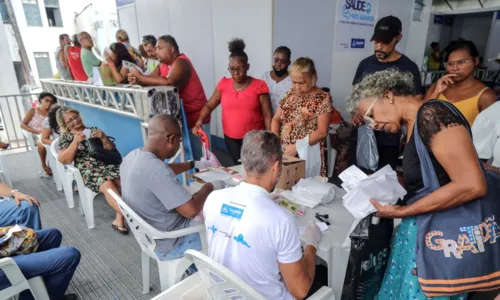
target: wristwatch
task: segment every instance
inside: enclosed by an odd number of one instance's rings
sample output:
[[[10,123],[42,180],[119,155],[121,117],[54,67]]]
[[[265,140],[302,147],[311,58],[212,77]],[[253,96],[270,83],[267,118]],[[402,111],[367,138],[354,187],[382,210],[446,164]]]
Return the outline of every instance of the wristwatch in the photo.
[[[10,197],[14,198],[12,197],[14,197],[14,193],[19,192],[19,190],[15,189],[13,189],[10,194]]]
[[[194,169],[195,167],[195,162],[196,161],[193,160],[189,161],[190,165],[190,169]]]

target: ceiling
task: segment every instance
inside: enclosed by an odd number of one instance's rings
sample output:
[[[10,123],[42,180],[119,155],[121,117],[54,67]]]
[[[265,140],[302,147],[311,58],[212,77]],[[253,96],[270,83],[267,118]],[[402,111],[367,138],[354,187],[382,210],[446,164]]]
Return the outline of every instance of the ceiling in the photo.
[[[435,14],[445,15],[448,14],[458,14],[473,13],[495,11],[500,10],[500,0],[433,0],[432,11]]]

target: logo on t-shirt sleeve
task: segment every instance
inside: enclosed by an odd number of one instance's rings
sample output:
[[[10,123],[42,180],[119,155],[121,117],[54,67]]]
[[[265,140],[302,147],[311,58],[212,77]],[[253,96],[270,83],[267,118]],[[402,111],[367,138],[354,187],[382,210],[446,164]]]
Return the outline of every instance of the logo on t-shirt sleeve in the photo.
[[[221,215],[229,217],[236,219],[241,220],[242,215],[244,211],[243,209],[225,204],[223,204],[220,213]]]

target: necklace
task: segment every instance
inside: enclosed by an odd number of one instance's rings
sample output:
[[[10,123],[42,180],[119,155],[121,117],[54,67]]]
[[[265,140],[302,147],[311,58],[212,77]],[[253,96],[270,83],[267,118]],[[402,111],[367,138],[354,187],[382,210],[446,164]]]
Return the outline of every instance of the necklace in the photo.
[[[246,88],[250,81],[250,79],[248,76],[246,82],[244,86],[240,88],[236,88],[234,82],[233,80],[233,87],[236,91],[240,91]]]

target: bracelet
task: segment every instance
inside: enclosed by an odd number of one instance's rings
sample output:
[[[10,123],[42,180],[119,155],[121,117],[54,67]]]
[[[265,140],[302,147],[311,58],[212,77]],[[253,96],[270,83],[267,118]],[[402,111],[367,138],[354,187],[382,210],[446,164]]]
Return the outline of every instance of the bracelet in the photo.
[[[195,167],[195,162],[196,161],[193,160],[189,161],[190,165],[190,169],[194,169]]]

